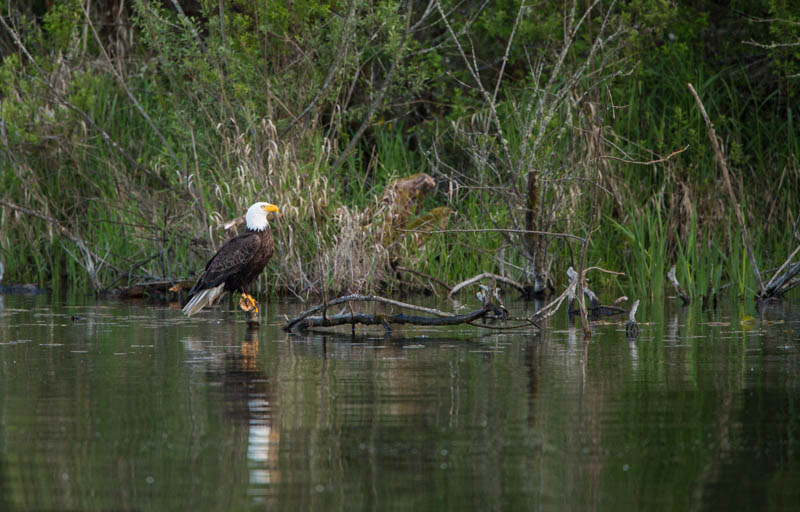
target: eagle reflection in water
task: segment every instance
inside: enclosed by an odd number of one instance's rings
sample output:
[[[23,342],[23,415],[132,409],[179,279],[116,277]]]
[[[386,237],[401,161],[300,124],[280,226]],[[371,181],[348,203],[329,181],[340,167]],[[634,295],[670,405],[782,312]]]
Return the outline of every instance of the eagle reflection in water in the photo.
[[[241,448],[236,450],[233,462],[237,467],[242,468],[242,459],[245,455],[242,450],[246,445],[246,455],[249,487],[247,492],[254,497],[265,497],[276,492],[269,487],[280,482],[280,474],[278,468],[278,452],[280,437],[277,419],[276,395],[271,378],[265,375],[259,363],[259,329],[249,328],[241,342],[226,349],[222,366],[212,365],[208,370],[208,382],[218,384],[215,389],[222,392],[219,397],[220,405],[226,417],[232,424],[236,445]]]

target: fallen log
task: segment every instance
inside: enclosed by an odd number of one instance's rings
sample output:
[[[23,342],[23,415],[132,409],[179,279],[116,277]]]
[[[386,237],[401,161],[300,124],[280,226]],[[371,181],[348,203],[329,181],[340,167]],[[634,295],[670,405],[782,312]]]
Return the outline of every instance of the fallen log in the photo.
[[[490,313],[494,313],[497,318],[503,317],[503,312],[492,303],[487,303],[480,309],[466,314],[438,317],[414,315],[408,315],[403,313],[391,314],[380,313],[376,314],[349,312],[335,315],[307,316],[299,320],[295,319],[288,322],[283,328],[288,331],[301,331],[316,327],[331,327],[345,325],[382,325],[387,332],[391,332],[391,324],[408,324],[424,326],[445,326],[469,323],[485,317]]]

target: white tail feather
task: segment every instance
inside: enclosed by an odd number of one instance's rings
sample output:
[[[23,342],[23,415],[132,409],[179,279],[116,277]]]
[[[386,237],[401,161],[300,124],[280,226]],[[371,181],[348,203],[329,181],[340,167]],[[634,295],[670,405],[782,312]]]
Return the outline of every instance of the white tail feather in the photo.
[[[219,296],[223,293],[224,283],[216,287],[203,290],[197,293],[186,305],[182,310],[185,315],[190,316],[194,315],[206,306],[214,303]]]

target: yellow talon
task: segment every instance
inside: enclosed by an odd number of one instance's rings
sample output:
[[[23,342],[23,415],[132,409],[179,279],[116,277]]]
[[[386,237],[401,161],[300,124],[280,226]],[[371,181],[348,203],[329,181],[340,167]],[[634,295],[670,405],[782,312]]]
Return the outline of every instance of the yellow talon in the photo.
[[[247,312],[253,311],[258,312],[258,307],[256,302],[254,298],[248,294],[242,293],[239,303],[240,308],[244,311]]]

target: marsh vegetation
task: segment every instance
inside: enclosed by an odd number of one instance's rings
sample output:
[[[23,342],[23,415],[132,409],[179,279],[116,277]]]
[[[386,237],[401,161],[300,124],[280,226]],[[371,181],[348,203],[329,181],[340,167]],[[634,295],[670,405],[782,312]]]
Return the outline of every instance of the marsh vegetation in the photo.
[[[106,291],[154,282],[172,285],[188,279],[239,225],[235,221],[255,199],[279,204],[282,212],[271,224],[280,251],[260,282],[261,292],[302,295],[424,290],[443,295],[455,283],[486,271],[508,278],[534,294],[564,289],[567,267],[599,266],[625,275],[598,273],[591,286],[642,297],[663,296],[670,266],[691,297],[708,297],[725,287],[746,298],[759,290],[700,112],[686,85],[693,82],[715,126],[761,270],[777,269],[800,241],[800,141],[794,119],[799,97],[800,6],[757,0],[723,6],[636,2],[458,2],[446,0],[367,2],[259,2],[72,0],[57,3],[2,0],[0,4],[0,254],[7,282]],[[431,184],[406,194],[398,184],[420,175]]]

